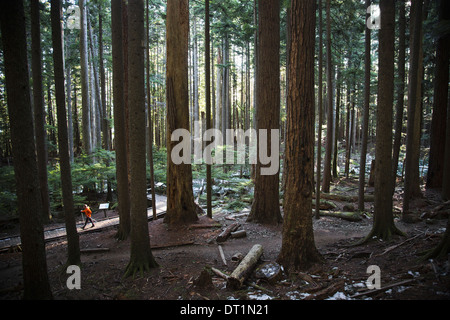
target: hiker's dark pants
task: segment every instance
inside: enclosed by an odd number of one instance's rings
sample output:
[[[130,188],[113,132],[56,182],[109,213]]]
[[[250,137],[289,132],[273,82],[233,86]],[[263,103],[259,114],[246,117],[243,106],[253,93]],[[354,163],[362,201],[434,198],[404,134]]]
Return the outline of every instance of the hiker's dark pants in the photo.
[[[92,221],[91,217],[86,217],[85,223],[83,227],[84,229],[89,221],[90,223],[91,221],[92,226],[94,226],[93,219]]]

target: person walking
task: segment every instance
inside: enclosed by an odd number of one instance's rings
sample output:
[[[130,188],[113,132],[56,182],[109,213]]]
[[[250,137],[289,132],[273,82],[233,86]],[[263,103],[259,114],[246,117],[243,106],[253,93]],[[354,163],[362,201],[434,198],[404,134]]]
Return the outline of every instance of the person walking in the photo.
[[[86,203],[84,206],[84,210],[81,210],[81,212],[85,214],[86,218],[84,226],[81,228],[84,230],[88,222],[91,222],[93,228],[95,226],[91,217],[92,213],[92,212],[90,208]]]

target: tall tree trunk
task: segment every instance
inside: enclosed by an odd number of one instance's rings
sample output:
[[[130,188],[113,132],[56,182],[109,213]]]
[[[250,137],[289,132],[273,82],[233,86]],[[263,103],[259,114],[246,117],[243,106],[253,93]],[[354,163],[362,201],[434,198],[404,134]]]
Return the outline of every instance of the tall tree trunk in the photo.
[[[338,178],[338,141],[340,129],[340,123],[339,125],[340,118],[340,114],[341,92],[341,69],[339,63],[337,66],[336,89],[336,102],[335,119],[334,138],[333,159],[332,170],[333,174],[333,178]]]
[[[128,5],[128,52],[129,62],[128,66],[129,82],[129,93],[128,98],[129,104],[130,172],[130,204],[131,226],[131,239],[130,260],[125,271],[125,275],[133,275],[138,271],[141,273],[157,266],[156,262],[151,251],[148,227],[147,208],[146,158],[146,145],[145,132],[146,121],[145,112],[145,102],[144,51],[143,45],[145,40],[144,21],[144,5],[143,0],[129,0]]]
[[[107,109],[106,100],[106,84],[104,64],[103,58],[104,54],[103,43],[103,18],[101,10],[99,7],[99,35],[98,40],[99,62],[100,89],[102,112],[102,124],[103,146],[104,150],[110,150],[110,142],[109,125]]]
[[[437,40],[436,53],[436,62],[434,86],[433,113],[431,127],[431,136],[429,162],[426,184],[427,188],[438,188],[442,186],[443,181],[443,177],[445,150],[441,147],[445,145],[446,133],[447,105],[448,97],[449,67],[450,47],[450,34],[441,34]],[[439,23],[450,20],[450,1],[439,0]]]
[[[205,78],[206,110],[206,130],[212,129],[211,108],[211,77],[210,38],[210,19],[209,14],[210,10],[209,5],[209,0],[205,0]],[[207,216],[212,219],[212,180],[211,165],[207,164],[206,167],[206,180],[207,202]]]
[[[371,30],[366,27],[365,30],[365,79],[364,83],[365,87],[364,92],[364,110],[363,114],[362,137],[362,141],[360,159],[359,185],[358,200],[358,209],[360,212],[364,211],[364,200],[365,182],[366,160],[367,149],[368,135],[369,115],[370,109],[370,90],[371,56]],[[371,2],[370,0],[366,0],[366,7],[369,7]],[[366,15],[366,20],[368,17]]]
[[[442,194],[442,198],[447,201],[450,200],[450,96],[448,97],[447,108],[447,119],[446,132],[445,153],[444,162],[443,175]]]
[[[91,154],[92,150],[91,141],[91,130],[90,111],[89,88],[88,73],[89,75],[88,62],[88,53],[87,30],[87,12],[85,4],[85,0],[79,0],[80,14],[80,52],[81,80],[82,102],[82,132],[84,152],[87,154]]]
[[[405,2],[400,0],[399,19],[399,43],[398,50],[399,54],[398,59],[398,76],[399,82],[398,86],[396,107],[395,132],[393,150],[393,167],[392,171],[393,179],[392,191],[394,194],[397,175],[399,156],[402,136],[401,136],[403,129],[404,100],[405,90],[405,74],[406,36],[406,31]]]
[[[48,278],[42,218],[42,203],[38,180],[38,171],[34,135],[28,70],[25,19],[23,1],[11,0],[0,2],[0,25],[2,37],[3,53],[6,82],[7,101],[14,165],[22,252],[22,269],[24,289],[24,299],[51,299],[52,295]]]
[[[65,99],[64,70],[64,62],[61,20],[62,22],[62,13],[60,0],[51,0],[51,14],[52,34],[54,75],[55,81],[55,94],[57,109],[58,131],[58,140],[60,161],[61,181],[65,222],[68,244],[68,254],[67,265],[78,265],[81,263],[80,256],[79,237],[76,228],[76,224],[74,210],[71,170],[68,143],[67,121]]]
[[[40,41],[41,41],[40,32],[40,23],[39,0],[32,0],[30,5],[31,7],[31,17],[32,63],[33,92],[34,122],[37,157],[38,163],[39,185],[41,194],[43,221],[45,223],[51,220],[50,204],[48,188],[47,162],[48,158],[47,151],[47,146],[45,124],[44,98],[43,91],[42,68],[42,57]]]
[[[289,271],[306,268],[312,264],[321,261],[321,256],[315,246],[311,216],[312,212],[312,202],[314,166],[314,111],[315,107],[314,98],[314,63],[315,41],[315,0],[292,0],[291,5],[291,27],[290,31],[291,43],[289,57],[289,82],[287,112],[286,152],[285,152],[287,167],[284,213],[281,250],[277,260],[282,265]]]
[[[322,150],[322,137],[323,115],[323,48],[323,33],[322,29],[323,23],[322,17],[323,15],[322,4],[322,0],[318,0],[318,11],[319,20],[318,24],[319,36],[319,41],[318,74],[318,136],[317,149],[316,184],[316,189],[315,218],[318,219],[320,218],[320,202],[321,172]]]
[[[327,24],[327,43],[326,47],[327,55],[327,118],[327,129],[326,150],[324,162],[324,171],[322,185],[322,192],[328,193],[330,189],[331,177],[331,161],[333,141],[333,96],[332,73],[332,67],[331,44],[331,27],[330,4],[330,0],[326,0]]]
[[[117,186],[119,219],[119,227],[116,236],[119,240],[125,240],[129,236],[130,230],[130,203],[129,192],[128,169],[128,160],[126,142],[126,122],[124,95],[124,65],[123,44],[122,21],[122,0],[112,0],[111,5],[112,60],[113,64],[113,90],[114,118],[116,165]]]
[[[257,82],[257,102],[258,108],[256,114],[258,130],[267,130],[267,141],[262,141],[267,144],[267,152],[273,158],[272,140],[277,138],[270,132],[274,129],[279,131],[280,113],[280,64],[279,60],[280,52],[280,20],[279,16],[280,10],[280,4],[279,0],[267,0],[259,3],[258,26],[259,38]],[[259,159],[256,165],[254,199],[248,221],[269,224],[276,224],[282,222],[279,203],[279,171],[277,167],[276,174],[265,175],[261,172],[264,167],[272,166],[274,164],[262,165],[260,157],[260,141],[258,141],[257,153]],[[275,141],[278,145],[280,141]],[[279,157],[278,153],[275,157]]]
[[[154,177],[153,149],[153,132],[152,109],[152,100],[150,88],[150,51],[149,36],[150,32],[149,15],[149,0],[146,0],[146,17],[147,25],[146,32],[147,30],[146,43],[147,44],[146,55],[147,60],[146,63],[147,89],[147,110],[148,134],[148,146],[147,144],[148,152],[148,159],[150,170],[150,185],[152,197],[152,202],[153,220],[157,219],[156,205],[156,201]]]
[[[391,189],[392,179],[390,174],[392,170],[392,117],[394,94],[394,44],[395,6],[394,2],[390,0],[380,0],[381,17],[381,28],[379,31],[379,59],[378,82],[378,99],[376,133],[375,168],[375,184],[374,219],[372,229],[368,235],[362,242],[368,241],[375,236],[384,240],[390,239],[393,234],[403,234],[394,224],[392,206],[392,196]]]
[[[409,213],[409,204],[411,199],[414,195],[417,181],[415,181],[414,176],[419,168],[414,165],[415,161],[414,148],[419,148],[415,136],[416,127],[420,122],[420,114],[416,111],[418,111],[419,96],[418,91],[421,85],[420,78],[420,67],[422,16],[423,0],[412,2],[412,24],[410,57],[411,61],[410,66],[408,102],[407,127],[406,160],[405,158],[405,174],[403,206],[403,214]]]
[[[189,24],[189,8],[187,0],[168,0],[167,4],[166,39],[167,46],[166,55],[166,80],[167,126],[167,151],[168,155],[167,166],[167,212],[164,219],[165,222],[172,225],[182,224],[186,224],[197,220],[196,206],[194,202],[192,183],[192,171],[190,163],[182,163],[177,165],[172,161],[171,154],[176,142],[171,140],[172,132],[178,129],[182,129],[189,130],[189,112],[188,87],[188,46]]]

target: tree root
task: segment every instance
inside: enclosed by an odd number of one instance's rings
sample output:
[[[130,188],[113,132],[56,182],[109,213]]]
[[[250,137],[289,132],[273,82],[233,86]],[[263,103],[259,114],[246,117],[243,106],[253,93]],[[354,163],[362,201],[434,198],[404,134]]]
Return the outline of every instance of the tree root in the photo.
[[[392,225],[386,228],[379,228],[373,227],[372,229],[367,236],[360,240],[355,242],[355,243],[348,245],[351,246],[357,246],[365,244],[373,240],[375,239],[373,238],[379,239],[383,239],[381,240],[387,241],[391,240],[393,235],[407,236],[406,235],[406,233],[405,233],[399,229],[393,224]]]
[[[125,270],[123,277],[124,278],[131,276],[132,276],[133,280],[138,272],[142,278],[144,276],[144,272],[150,272],[151,269],[159,267],[159,265],[153,260],[155,259],[147,259],[151,261],[142,262],[142,261],[139,262],[131,260],[128,264]]]

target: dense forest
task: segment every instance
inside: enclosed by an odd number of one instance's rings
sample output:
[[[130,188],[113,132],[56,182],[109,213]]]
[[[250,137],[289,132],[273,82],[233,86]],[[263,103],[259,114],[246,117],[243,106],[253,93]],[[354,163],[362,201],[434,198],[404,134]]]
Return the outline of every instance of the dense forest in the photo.
[[[450,101],[449,97],[450,2],[446,0],[349,0],[126,0],[3,0],[0,4],[1,31],[0,52],[0,240],[10,238],[17,229],[22,274],[20,296],[26,299],[65,298],[52,282],[49,243],[44,232],[57,224],[65,229],[62,268],[80,265],[82,274],[87,264],[83,251],[85,217],[80,214],[84,204],[91,206],[96,227],[100,230],[100,204],[107,203],[108,214],[119,217],[113,233],[116,245],[127,242],[126,263],[120,265],[121,280],[147,276],[166,263],[152,248],[155,222],[187,239],[187,230],[203,221],[245,212],[245,225],[279,228],[273,261],[287,274],[301,275],[327,260],[314,235],[317,222],[332,217],[338,221],[367,221],[370,228],[351,245],[359,247],[372,243],[403,242],[408,235],[401,226],[430,221],[430,213],[425,217],[424,202],[432,208],[431,218],[438,218],[445,230],[426,251],[424,259],[448,259],[450,244],[449,210],[450,206]],[[253,269],[261,254],[254,245],[237,269]],[[246,270],[244,279],[221,273],[231,288],[240,288],[251,272]],[[161,219],[157,209],[159,198],[167,205]],[[5,264],[12,249],[0,247]],[[336,208],[336,200],[349,202],[344,208]]]

